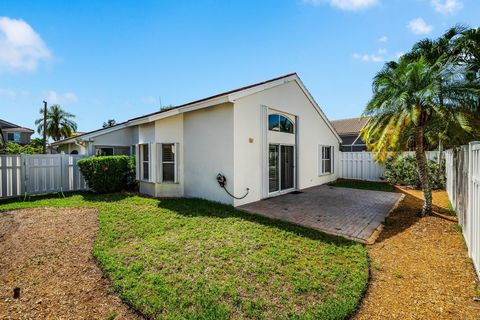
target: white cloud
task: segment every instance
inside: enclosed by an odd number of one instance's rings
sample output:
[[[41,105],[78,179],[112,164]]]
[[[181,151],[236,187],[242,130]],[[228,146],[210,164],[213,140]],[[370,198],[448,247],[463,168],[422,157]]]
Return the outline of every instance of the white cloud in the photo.
[[[404,55],[405,53],[401,51],[395,53],[395,57],[398,59]]]
[[[46,99],[49,105],[55,104],[74,103],[78,102],[78,97],[75,93],[71,92],[61,93],[55,92],[57,91],[49,90],[46,96]]]
[[[29,24],[22,20],[13,19],[6,17],[0,17],[0,71],[10,71],[25,70],[30,71],[35,70],[40,62],[49,60],[52,57],[50,51],[41,38],[32,28]]]
[[[336,7],[343,10],[351,11],[355,11],[365,9],[378,4],[380,0],[304,0],[305,3],[316,5],[319,5],[323,3],[328,3],[332,6]]]
[[[383,48],[381,48],[378,50],[378,54],[381,55],[386,55],[387,53],[387,49]]]
[[[388,42],[388,38],[387,36],[383,36],[379,38],[378,41],[384,43]]]
[[[423,18],[417,18],[410,21],[407,26],[414,34],[422,35],[424,34],[428,34],[433,30],[433,26],[427,24]]]
[[[383,62],[386,60],[384,56],[375,54],[363,54],[355,53],[351,56],[356,60],[359,60],[363,62]]]
[[[431,3],[435,10],[440,13],[446,15],[452,14],[457,11],[461,10],[463,8],[463,4],[461,0],[431,0]]]

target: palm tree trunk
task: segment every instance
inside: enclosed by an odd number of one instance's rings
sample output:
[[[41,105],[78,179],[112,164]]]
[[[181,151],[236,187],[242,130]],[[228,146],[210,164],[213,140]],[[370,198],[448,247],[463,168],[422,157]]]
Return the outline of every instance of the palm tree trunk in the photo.
[[[419,175],[422,190],[424,194],[424,202],[422,210],[420,216],[430,215],[432,211],[432,192],[430,184],[428,175],[427,160],[425,152],[424,139],[424,126],[417,126],[415,129],[415,153],[417,166],[417,170]]]

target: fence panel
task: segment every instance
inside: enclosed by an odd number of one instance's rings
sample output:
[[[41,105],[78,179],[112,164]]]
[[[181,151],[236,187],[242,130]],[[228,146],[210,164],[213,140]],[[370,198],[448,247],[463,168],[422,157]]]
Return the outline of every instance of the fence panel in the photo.
[[[467,245],[469,249],[469,253],[472,259],[477,272],[480,276],[480,142],[472,142],[469,146],[469,155],[468,178],[469,182],[468,191],[469,196],[468,199],[467,224],[468,236],[466,239]]]
[[[480,276],[480,142],[473,142],[469,144],[470,145],[446,151],[447,191],[450,201],[458,216],[459,223],[462,227],[463,233],[468,249],[478,275]]]
[[[341,169],[340,174],[341,178],[359,180],[382,181],[385,170],[385,166],[374,161],[374,154],[371,152],[340,152],[340,167]],[[428,160],[437,161],[438,157],[438,151],[428,151],[426,154]],[[414,152],[405,152],[402,157],[409,155],[414,156]]]
[[[84,190],[88,189],[85,181],[77,165],[77,160],[85,156],[79,155],[52,154],[54,155],[4,155],[0,156],[0,198],[12,197],[24,195],[43,194],[57,192],[63,192]]]
[[[340,160],[341,172],[341,177],[345,179],[364,180],[375,181],[379,181],[383,175],[385,170],[383,165],[379,164],[373,160],[374,155],[370,152],[341,152]]]
[[[0,155],[0,198],[19,196],[23,194],[24,190],[22,180],[23,182],[22,160],[19,155]]]

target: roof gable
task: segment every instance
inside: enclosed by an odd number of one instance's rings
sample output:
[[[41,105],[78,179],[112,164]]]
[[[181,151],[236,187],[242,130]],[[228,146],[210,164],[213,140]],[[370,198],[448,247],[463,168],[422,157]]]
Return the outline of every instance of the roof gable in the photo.
[[[368,122],[370,119],[370,117],[364,117],[362,118],[356,118],[342,119],[331,121],[332,124],[335,129],[338,133],[340,135],[358,135],[363,128]]]
[[[310,93],[306,88],[296,73],[289,74],[258,83],[228,91],[205,98],[184,104],[145,115],[136,117],[112,127],[104,129],[100,129],[93,131],[74,137],[55,142],[55,144],[67,143],[74,139],[83,139],[90,138],[113,131],[126,127],[151,122],[185,112],[196,110],[228,102],[232,103],[237,99],[292,81],[296,81],[298,85],[335,136],[341,143],[341,139],[326,116],[323,112]]]

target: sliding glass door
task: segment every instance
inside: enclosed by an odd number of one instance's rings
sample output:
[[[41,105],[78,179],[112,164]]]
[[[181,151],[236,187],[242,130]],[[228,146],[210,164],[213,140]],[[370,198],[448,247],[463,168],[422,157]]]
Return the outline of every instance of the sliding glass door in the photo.
[[[280,170],[279,163],[279,145],[271,145],[273,144],[269,145],[269,191],[270,193],[274,192],[279,191],[280,183],[279,168]]]
[[[269,193],[279,192],[295,188],[295,157],[294,146],[288,145],[270,144],[268,153],[269,157]]]

